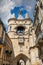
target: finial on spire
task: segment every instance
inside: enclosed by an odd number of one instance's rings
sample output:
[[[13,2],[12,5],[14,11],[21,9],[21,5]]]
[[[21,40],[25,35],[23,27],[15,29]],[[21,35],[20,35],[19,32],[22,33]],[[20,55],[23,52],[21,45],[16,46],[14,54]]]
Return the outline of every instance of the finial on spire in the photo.
[[[29,18],[29,16],[27,12],[25,15],[25,18]]]
[[[22,9],[20,9],[19,12],[20,15],[22,15]]]
[[[19,10],[19,15],[17,19],[24,19],[22,15],[22,9]]]

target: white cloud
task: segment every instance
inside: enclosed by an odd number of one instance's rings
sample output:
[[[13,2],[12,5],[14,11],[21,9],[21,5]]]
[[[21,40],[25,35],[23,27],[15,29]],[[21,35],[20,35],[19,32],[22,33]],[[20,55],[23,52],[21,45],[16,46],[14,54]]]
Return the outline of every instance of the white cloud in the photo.
[[[7,0],[3,0],[1,3],[0,8],[0,12],[4,13],[8,11],[14,6],[15,6],[15,2]]]
[[[7,20],[8,19],[11,8],[15,7],[16,5],[14,4],[16,3],[10,0],[2,0],[0,3],[0,14],[1,16],[0,17],[2,18],[3,22],[7,24],[8,23]]]
[[[0,3],[0,16],[2,19],[2,20],[5,24],[6,25],[9,23],[7,22],[9,17],[9,16],[11,8],[12,9],[16,6],[21,4],[22,1],[20,0],[1,0]]]
[[[32,7],[30,6],[26,6],[26,10],[29,11],[33,10],[32,9]]]
[[[22,5],[23,0],[22,2],[22,0],[12,0],[15,2],[16,6],[18,6]]]
[[[36,0],[21,0],[23,1],[22,5],[24,5],[27,11],[32,11],[30,10],[34,9],[34,8],[36,2]]]
[[[4,23],[8,24],[7,20],[8,20],[10,12],[10,10],[14,8],[15,6],[19,6],[23,5],[24,6],[27,11],[31,11],[31,9],[32,9],[34,5],[32,4],[34,4],[34,0],[0,0],[0,16],[2,19]],[[25,7],[25,6],[26,6],[27,7]]]

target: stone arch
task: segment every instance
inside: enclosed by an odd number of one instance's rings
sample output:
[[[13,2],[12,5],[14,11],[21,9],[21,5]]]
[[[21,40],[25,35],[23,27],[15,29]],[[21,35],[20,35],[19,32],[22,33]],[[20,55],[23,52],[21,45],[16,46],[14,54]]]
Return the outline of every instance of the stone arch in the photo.
[[[18,55],[15,57],[14,62],[15,64],[14,65],[19,65],[19,63],[20,63],[20,65],[26,65],[26,62],[29,59],[27,56],[21,53],[21,54]],[[21,63],[20,62],[21,62]]]

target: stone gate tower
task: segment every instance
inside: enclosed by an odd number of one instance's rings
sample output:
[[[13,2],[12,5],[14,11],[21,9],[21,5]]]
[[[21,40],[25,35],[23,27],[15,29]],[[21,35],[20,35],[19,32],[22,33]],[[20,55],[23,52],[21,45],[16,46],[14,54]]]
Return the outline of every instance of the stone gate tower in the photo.
[[[35,34],[34,29],[32,21],[29,17],[27,13],[26,14],[24,19],[20,13],[17,19],[16,19],[15,15],[12,15],[10,19],[8,21],[8,34],[12,42],[13,50],[14,56],[13,61],[13,65],[36,65],[41,64],[40,63],[38,56],[38,48],[34,45],[36,45],[35,40],[36,36],[35,38]],[[38,64],[37,64],[37,63],[38,63]]]

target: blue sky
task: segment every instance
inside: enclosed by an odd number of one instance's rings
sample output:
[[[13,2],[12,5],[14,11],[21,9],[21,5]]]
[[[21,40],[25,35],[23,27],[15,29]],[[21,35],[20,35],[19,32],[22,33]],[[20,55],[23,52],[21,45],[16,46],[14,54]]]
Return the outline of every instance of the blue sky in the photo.
[[[9,15],[11,15],[15,13],[16,15],[16,17],[18,17],[20,9],[22,9],[22,16],[25,17],[26,11],[28,13],[30,18],[33,20],[34,18],[33,19],[34,10],[36,2],[36,0],[0,0],[0,17],[1,17],[4,24],[7,30],[8,26],[8,23]]]

